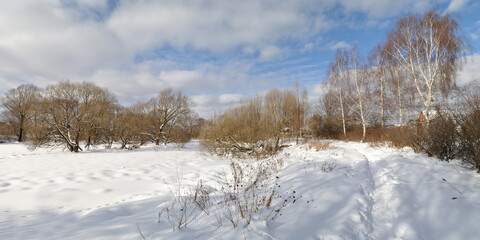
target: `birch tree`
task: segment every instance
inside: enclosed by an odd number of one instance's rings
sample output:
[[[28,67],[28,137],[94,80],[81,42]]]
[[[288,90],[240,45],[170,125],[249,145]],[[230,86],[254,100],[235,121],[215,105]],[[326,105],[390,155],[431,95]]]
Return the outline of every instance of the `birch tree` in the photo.
[[[437,10],[431,10],[422,15],[410,15],[399,19],[396,23],[392,31],[388,34],[387,41],[390,50],[389,54],[402,66],[408,70],[418,93],[422,101],[427,121],[429,121],[429,112],[433,99],[435,90],[440,90],[444,93],[447,93],[451,87],[455,85],[455,78],[461,58],[465,56],[465,50],[466,42],[465,38],[460,35],[460,26],[456,20],[450,14],[442,15]]]
[[[371,67],[372,75],[378,85],[378,92],[379,90],[378,100],[380,107],[380,115],[381,127],[383,128],[385,125],[386,100],[386,95],[385,88],[387,75],[386,74],[386,59],[384,55],[384,49],[381,44],[377,44],[372,50],[369,55],[370,69]]]
[[[343,134],[346,135],[346,116],[347,112],[346,111],[345,101],[344,94],[345,96],[344,90],[344,86],[346,79],[347,75],[347,71],[348,57],[346,52],[341,50],[337,50],[336,55],[334,60],[330,62],[328,73],[329,78],[331,82],[331,85],[335,90],[340,107],[341,115],[342,122]]]
[[[370,82],[371,78],[369,75],[369,70],[365,63],[363,58],[359,57],[357,47],[355,46],[349,51],[349,69],[348,73],[351,80],[351,84],[347,85],[351,90],[351,94],[348,95],[350,104],[352,105],[351,110],[355,112],[358,117],[360,118],[360,122],[362,126],[362,143],[366,136],[367,118],[369,118],[373,112],[371,100],[371,91],[372,91]]]

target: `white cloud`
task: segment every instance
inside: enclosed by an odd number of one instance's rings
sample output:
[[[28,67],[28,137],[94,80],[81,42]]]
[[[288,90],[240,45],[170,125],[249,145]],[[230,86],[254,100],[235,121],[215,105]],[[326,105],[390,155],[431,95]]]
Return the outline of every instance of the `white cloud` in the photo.
[[[212,104],[215,100],[215,98],[213,96],[209,95],[195,95],[191,97],[191,98],[194,103],[194,104],[199,105],[208,105]]]
[[[0,65],[8,69],[10,74],[33,74],[60,80],[73,75],[77,75],[95,71],[98,67],[111,66],[125,63],[133,56],[133,52],[119,51],[122,47],[115,37],[100,23],[87,19],[83,19],[82,13],[70,8],[65,8],[60,1],[49,0],[44,2],[32,1],[1,1],[0,6],[0,50],[3,54],[0,60]]]
[[[335,43],[331,43],[330,42],[329,47],[331,50],[344,49],[352,47],[350,46],[352,45],[344,41],[340,41]]]
[[[170,71],[162,71],[160,74],[160,80],[166,83],[170,86],[174,88],[179,88],[184,87],[188,85],[196,85],[200,83],[203,79],[202,73],[198,71],[175,70],[174,70]]]
[[[205,49],[216,52],[223,51],[242,46],[252,46],[257,49],[264,45],[269,45],[281,39],[297,39],[312,35],[329,28],[329,24],[323,16],[324,6],[332,4],[327,1],[315,4],[311,1],[276,1],[272,3],[265,1],[250,0],[240,1],[225,1],[221,0],[205,1],[196,1],[177,0],[173,1],[123,1],[107,22],[107,27],[126,43],[138,49],[147,49],[153,46],[159,46],[165,44],[181,49],[188,47],[192,47],[196,49]],[[304,14],[307,12],[316,14]]]
[[[243,53],[247,55],[252,55],[256,53],[256,51],[253,47],[249,46],[243,48]]]
[[[226,62],[219,65],[212,63],[205,63],[196,65],[192,70],[182,70],[182,64],[174,62],[162,60],[140,62],[128,68],[120,69],[111,68],[99,70],[90,76],[82,78],[74,78],[70,80],[79,81],[85,80],[94,82],[100,86],[107,87],[117,94],[121,103],[129,105],[141,101],[145,101],[162,89],[170,87],[181,90],[188,95],[203,95],[199,93],[217,92],[227,87],[234,88],[240,88],[245,85],[250,79],[247,72],[250,68],[249,63],[237,62]],[[165,69],[159,71],[158,69]]]
[[[420,12],[425,10],[433,5],[437,2],[441,2],[444,0],[401,0],[403,1],[395,0],[384,0],[380,1],[376,0],[340,0],[340,3],[347,12],[360,12],[365,13],[369,16],[373,18],[382,18],[394,16],[406,11]]]
[[[150,0],[135,1],[129,0],[118,2],[116,8],[110,9],[107,0],[89,0],[68,2],[60,0],[48,0],[40,2],[33,0],[23,1],[1,1],[0,6],[0,64],[5,72],[13,74],[31,74],[59,80],[73,76],[84,76],[103,68],[115,67],[129,65],[134,57],[155,49],[167,46],[172,46],[179,50],[189,47],[200,50],[219,52],[237,48],[243,49],[244,54],[251,55],[258,51],[260,62],[283,57],[284,51],[277,45],[279,41],[290,40],[305,41],[305,50],[310,49],[307,39],[335,26],[335,21],[325,16],[326,12],[339,4],[347,11],[357,11],[375,15],[391,14],[391,9],[403,9],[407,6],[411,5],[411,1],[383,1],[361,0],[363,1],[344,0],[337,3],[330,0],[315,1],[311,0],[294,1],[282,0],[273,2],[253,0],[238,1],[206,0],[193,1],[179,0],[154,1]],[[98,19],[99,13],[106,19]]]
[[[466,58],[466,62],[462,69],[458,74],[457,80],[457,84],[460,86],[464,86],[471,82],[475,80],[480,81],[480,53],[476,53],[476,54],[471,55]]]
[[[471,33],[469,34],[472,39],[476,41],[477,40],[480,38],[478,34],[474,33]]]
[[[324,86],[326,85],[320,84],[316,84],[313,86],[313,90],[311,92],[312,95],[317,96],[321,96],[325,94],[327,90],[328,89]]]
[[[243,96],[242,94],[223,94],[219,96],[219,99],[220,103],[225,104],[232,104],[240,102],[242,100]]]
[[[198,95],[228,88],[252,91],[258,86],[269,88],[273,78],[280,79],[290,77],[282,72],[269,78],[269,70],[251,73],[256,63],[283,59],[292,51],[291,46],[303,46],[302,51],[309,51],[319,46],[318,37],[327,31],[340,25],[335,13],[333,18],[329,10],[366,13],[372,24],[382,23],[382,17],[390,17],[405,11],[421,9],[443,0],[388,0],[384,1],[368,0],[275,0],[253,0],[235,1],[213,0],[161,0],[125,0],[116,2],[113,8],[108,0],[75,0],[71,1],[57,0],[25,0],[21,1],[0,1],[0,92],[23,83],[32,83],[41,87],[65,79],[76,81],[92,81],[101,86],[110,88],[125,105],[145,100],[167,87],[174,87]],[[349,47],[348,42],[343,41],[330,44],[332,49]],[[229,98],[214,97],[219,104]],[[187,59],[182,59],[184,53],[195,52]],[[165,49],[174,57],[162,54]],[[253,85],[252,74],[256,79]],[[455,6],[453,0],[450,5]]]
[[[149,72],[142,72],[122,70],[107,69],[103,70],[100,70],[91,76],[85,79],[71,79],[74,80],[84,80],[91,81],[102,87],[106,87],[116,94],[122,104],[129,105],[146,101],[163,89],[167,87],[153,75]]]
[[[310,42],[310,43],[305,44],[301,50],[299,51],[302,53],[308,52],[312,50],[314,48],[315,44]]]
[[[271,46],[273,45],[263,48],[260,52],[259,61],[262,62],[270,61],[280,59],[283,57],[283,50],[275,46]]]
[[[212,113],[221,114],[228,108],[234,106],[240,102],[243,97],[243,94],[223,94],[219,96],[207,95],[203,94],[201,95],[195,95],[191,97],[191,98],[194,103],[194,109],[201,117],[208,118],[212,117]]]
[[[468,0],[452,0],[445,11],[447,13],[455,12],[460,10],[470,1]]]

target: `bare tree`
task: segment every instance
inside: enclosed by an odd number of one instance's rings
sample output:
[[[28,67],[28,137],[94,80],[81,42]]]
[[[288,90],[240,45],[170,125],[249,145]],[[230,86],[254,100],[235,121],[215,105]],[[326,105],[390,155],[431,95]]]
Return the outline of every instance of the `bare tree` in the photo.
[[[345,99],[344,86],[347,76],[348,54],[344,51],[338,49],[335,58],[330,64],[328,71],[329,78],[331,82],[330,86],[335,89],[338,100],[340,106],[342,123],[343,131],[344,135],[346,135],[346,115],[347,113],[345,103]]]
[[[122,108],[118,111],[117,126],[115,136],[118,140],[121,146],[119,147],[122,149],[130,149],[137,148],[145,143],[148,139],[142,133],[145,129],[146,114],[143,111],[144,107],[138,104],[128,108]]]
[[[424,106],[427,122],[429,121],[429,112],[433,99],[435,90],[440,90],[444,93],[447,93],[451,87],[455,85],[455,77],[461,58],[465,56],[465,47],[467,44],[465,38],[459,34],[460,26],[456,20],[449,14],[443,15],[435,10],[431,10],[422,15],[410,15],[399,19],[396,23],[394,28],[388,35],[388,39],[387,43],[390,55],[402,66],[408,70]]]
[[[64,81],[54,85],[49,85],[44,92],[41,93],[40,102],[37,110],[39,115],[38,121],[43,122],[38,124],[43,130],[40,138],[35,139],[34,146],[49,145],[60,145],[64,144],[71,152],[77,152],[82,150],[80,144],[82,140],[88,143],[91,138],[91,130],[97,126],[97,124],[104,114],[108,113],[115,104],[116,100],[115,96],[105,89],[88,82],[76,83],[68,81]]]
[[[327,90],[320,98],[315,110],[319,115],[327,117],[327,118],[339,116],[340,114],[340,109],[337,95],[336,93],[328,83],[327,82],[325,87]]]
[[[351,89],[351,94],[348,94],[349,100],[348,102],[352,105],[351,110],[360,118],[360,122],[362,126],[362,143],[366,136],[367,119],[371,116],[373,111],[371,97],[372,88],[370,72],[367,65],[365,63],[364,59],[358,56],[358,51],[356,46],[353,46],[349,53],[349,71],[348,71],[350,82],[351,84],[345,85]]]
[[[392,101],[395,106],[398,112],[398,124],[403,127],[404,111],[404,103],[403,99],[404,91],[405,84],[406,79],[404,74],[402,74],[402,69],[400,66],[390,54],[387,54],[392,51],[387,48],[392,46],[388,44],[384,46],[383,52],[384,54],[382,55],[384,59],[385,69],[384,73],[388,83],[386,88],[390,87],[391,92],[392,96]]]
[[[16,88],[9,90],[1,99],[2,104],[5,109],[3,115],[17,137],[18,141],[22,142],[25,140],[27,124],[31,119],[32,115],[32,111],[37,101],[37,95],[36,95],[40,88],[30,84],[23,84]]]
[[[168,127],[172,128],[176,125],[176,121],[182,116],[190,114],[192,110],[192,101],[180,91],[175,91],[169,88],[162,91],[156,96],[149,100],[145,105],[145,111],[147,114],[150,128],[144,133],[149,136],[150,136],[157,146],[162,139],[165,145],[170,137],[166,131]]]
[[[384,127],[385,125],[386,100],[386,94],[385,90],[386,80],[386,70],[387,66],[386,62],[387,60],[384,53],[385,53],[384,48],[381,44],[377,44],[372,50],[369,55],[370,68],[372,72],[372,76],[378,84],[378,89],[379,93],[378,98],[380,106],[380,116],[381,126]]]
[[[294,89],[296,105],[295,103],[295,112],[294,117],[293,126],[292,130],[296,133],[296,142],[298,145],[298,141],[299,137],[303,137],[303,128],[306,124],[307,115],[309,110],[308,98],[308,94],[306,89],[300,87],[298,80],[295,80],[295,85]]]
[[[108,90],[97,86],[95,84],[88,82],[82,82],[79,86],[79,92],[80,102],[85,115],[83,119],[85,125],[84,128],[83,137],[86,142],[86,147],[90,147],[109,134],[110,130],[113,126],[110,124],[115,116],[116,111],[118,107],[115,95]]]
[[[93,142],[91,136],[89,141],[87,139],[87,146],[89,142],[91,144],[98,142],[104,144],[106,148],[111,148],[114,142],[118,141],[117,132],[119,127],[119,120],[120,114],[124,107],[118,104],[116,104],[110,107],[107,112],[99,119],[98,123],[95,128],[94,128],[89,132],[92,133],[95,138]]]
[[[297,107],[296,96],[291,92],[286,89],[281,90],[273,88],[264,96],[264,113],[262,116],[262,129],[266,132],[268,132],[268,136],[264,137],[274,141],[270,145],[274,146],[272,150],[274,151],[278,150],[280,139],[283,134],[293,133],[293,132],[298,129],[295,122],[298,121],[297,114]]]
[[[170,140],[175,143],[178,147],[182,147],[192,139],[198,137],[200,130],[201,125],[198,114],[193,111],[187,114],[180,116],[175,125],[171,127],[170,134],[171,135]]]
[[[236,107],[229,109],[222,115],[212,120],[206,128],[201,132],[201,143],[210,152],[221,155],[252,155],[258,158],[274,154],[284,146],[285,139],[290,139],[300,134],[300,130],[304,127],[304,116],[297,116],[297,114],[304,114],[307,108],[306,101],[302,95],[297,99],[296,89],[285,89],[283,90],[272,88],[265,96],[259,95],[250,99]]]

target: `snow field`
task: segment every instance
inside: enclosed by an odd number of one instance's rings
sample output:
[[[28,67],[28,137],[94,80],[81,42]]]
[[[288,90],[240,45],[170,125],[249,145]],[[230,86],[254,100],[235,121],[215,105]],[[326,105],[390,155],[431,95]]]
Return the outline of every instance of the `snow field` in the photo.
[[[140,239],[137,228],[149,239],[428,239],[477,239],[480,234],[480,175],[455,163],[440,162],[407,149],[374,148],[362,143],[342,142],[334,141],[334,149],[315,151],[307,151],[303,145],[294,146],[281,153],[285,168],[263,183],[265,189],[276,189],[274,206],[287,199],[288,203],[275,220],[268,223],[263,219],[267,210],[254,215],[250,224],[243,223],[234,229],[224,218],[222,224],[218,225],[217,206],[221,195],[220,188],[230,172],[230,161],[204,155],[198,149],[198,143],[192,143],[180,151],[173,147],[158,147],[150,146],[132,151],[116,150],[96,150],[73,154],[57,150],[51,151],[41,150],[30,152],[21,144],[0,144],[0,239]],[[182,189],[194,185],[200,180],[211,189],[212,206],[207,214],[199,209],[195,219],[187,228],[174,231],[167,221],[157,222],[159,211],[174,200],[173,193],[180,181]]]
[[[156,222],[155,215],[159,212],[155,208],[163,202],[171,199],[172,184],[180,177],[192,182],[201,179],[212,181],[217,178],[215,172],[219,173],[228,168],[228,162],[203,157],[196,149],[188,147],[179,151],[176,147],[150,146],[133,151],[121,150],[95,150],[74,154],[57,150],[49,151],[41,149],[30,153],[23,144],[1,144],[0,149],[0,239],[80,239],[103,239],[107,236],[128,239],[137,238],[134,215],[138,214],[151,217],[152,221]],[[103,235],[109,229],[116,229],[109,234]],[[100,234],[94,229],[99,228]]]

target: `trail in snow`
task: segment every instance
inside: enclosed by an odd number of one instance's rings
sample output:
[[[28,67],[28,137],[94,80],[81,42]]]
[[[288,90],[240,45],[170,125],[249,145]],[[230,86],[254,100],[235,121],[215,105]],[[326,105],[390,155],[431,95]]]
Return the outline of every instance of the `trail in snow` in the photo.
[[[432,239],[475,239],[478,234],[471,223],[480,220],[480,216],[472,212],[480,213],[480,209],[472,205],[473,201],[454,201],[456,195],[462,195],[460,191],[442,181],[444,177],[448,177],[451,181],[455,181],[469,192],[474,193],[468,185],[474,185],[478,186],[480,178],[471,171],[471,175],[463,174],[457,170],[458,166],[409,152],[404,153],[408,156],[402,156],[401,152],[391,149],[374,149],[358,143],[347,144],[341,143],[337,145],[347,151],[356,151],[364,160],[365,183],[361,184],[360,192],[365,198],[360,201],[360,214],[365,217],[365,223],[369,231],[363,239]],[[459,225],[460,221],[466,223]]]
[[[374,221],[373,209],[375,202],[376,185],[372,172],[369,159],[363,154],[360,155],[364,158],[364,163],[366,175],[365,183],[362,186],[361,184],[360,193],[364,196],[363,201],[358,201],[362,208],[363,209],[359,212],[364,220],[364,224],[367,230],[364,234],[365,239],[371,239],[371,235],[374,230],[373,220]]]

